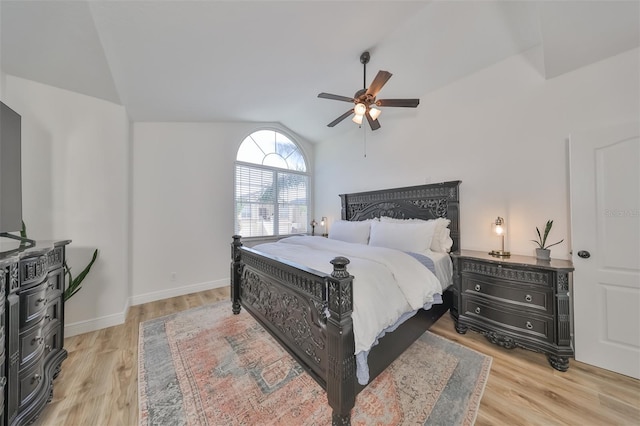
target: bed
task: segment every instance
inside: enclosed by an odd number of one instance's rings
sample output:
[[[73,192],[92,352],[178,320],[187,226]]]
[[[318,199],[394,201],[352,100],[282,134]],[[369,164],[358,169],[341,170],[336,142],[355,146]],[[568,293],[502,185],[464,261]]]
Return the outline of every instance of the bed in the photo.
[[[354,305],[354,278],[348,270],[350,260],[342,255],[332,258],[329,272],[323,272],[281,257],[243,246],[240,236],[235,235],[232,242],[231,283],[232,312],[237,315],[243,306],[300,364],[326,390],[328,402],[332,409],[332,424],[337,425],[350,424],[350,415],[356,396],[366,385],[358,382],[355,351],[356,343],[352,317]],[[453,252],[460,248],[459,208],[459,180],[441,183],[340,195],[342,204],[341,217],[343,221],[368,221],[376,218],[419,219],[425,220],[443,218],[450,220],[449,229]],[[428,309],[419,309],[393,331],[385,334],[368,352],[367,362],[369,383],[379,374],[449,309],[454,298],[450,285],[442,292],[441,303],[434,304]]]

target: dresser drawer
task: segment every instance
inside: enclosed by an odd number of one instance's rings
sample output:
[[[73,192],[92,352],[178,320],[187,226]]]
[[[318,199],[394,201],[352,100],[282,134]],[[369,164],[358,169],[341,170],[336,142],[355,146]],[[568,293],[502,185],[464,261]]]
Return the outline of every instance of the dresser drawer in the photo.
[[[470,260],[465,259],[461,261],[461,272],[463,275],[470,273],[487,277],[492,277],[499,280],[505,280],[552,288],[553,286],[553,273],[542,269],[536,269],[514,266],[506,266],[492,263]]]
[[[20,261],[20,283],[21,287],[25,286],[38,281],[44,277],[49,271],[48,259],[47,255],[40,256],[26,259]]]
[[[553,294],[552,290],[543,287],[502,281],[495,281],[485,276],[472,274],[463,274],[462,279],[462,292],[477,297],[484,297],[506,303],[516,305],[512,309],[524,309],[548,315],[553,315]]]
[[[45,342],[44,329],[44,318],[39,325],[26,332],[24,332],[19,335],[20,359],[19,365],[22,368],[37,359],[44,351]]]
[[[49,294],[53,294],[53,296],[48,296],[49,300],[53,297],[58,293],[62,293],[64,290],[64,277],[63,270],[64,269],[60,268],[51,272],[50,272],[47,278],[47,290]]]
[[[58,296],[56,299],[48,301],[46,310],[44,327],[49,326],[53,323],[58,323],[61,319],[61,314],[62,298]]]
[[[483,323],[488,323],[506,332],[516,333],[520,336],[528,336],[534,338],[543,340],[547,342],[554,343],[555,339],[554,332],[554,323],[553,318],[547,318],[530,315],[507,309],[502,305],[495,305],[487,304],[475,298],[467,297],[463,297],[463,314],[471,318],[475,317],[481,319]]]
[[[49,270],[53,270],[54,269],[62,266],[64,262],[64,247],[57,247],[50,251],[47,255],[47,262]]]
[[[62,336],[61,327],[52,327],[47,333],[45,340],[45,348],[44,346],[45,358],[58,352],[62,349]]]
[[[28,290],[22,291],[20,293],[20,330],[24,330],[40,320],[45,314],[47,303],[47,280],[39,285]]]
[[[22,407],[30,403],[44,385],[44,363],[37,363],[18,374],[18,395],[19,401],[18,405]]]

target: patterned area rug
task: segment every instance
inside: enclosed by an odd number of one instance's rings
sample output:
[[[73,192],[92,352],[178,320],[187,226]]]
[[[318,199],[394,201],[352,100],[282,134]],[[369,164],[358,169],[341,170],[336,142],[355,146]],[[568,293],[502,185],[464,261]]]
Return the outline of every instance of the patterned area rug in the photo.
[[[324,391],[244,309],[240,315],[232,315],[230,302],[221,302],[141,323],[139,343],[139,425],[331,425],[331,412]],[[473,425],[491,365],[491,358],[427,332],[358,395],[352,417],[352,425]]]

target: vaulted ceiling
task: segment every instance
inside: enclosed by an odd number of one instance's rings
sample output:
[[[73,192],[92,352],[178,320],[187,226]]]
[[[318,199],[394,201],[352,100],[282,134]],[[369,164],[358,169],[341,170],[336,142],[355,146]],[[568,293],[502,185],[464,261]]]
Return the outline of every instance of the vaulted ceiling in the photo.
[[[349,104],[316,98],[320,91],[350,96],[363,86],[363,69],[358,56],[367,49],[372,54],[367,70],[367,86],[380,68],[394,73],[379,95],[385,98],[423,98],[436,89],[515,54],[536,47],[541,47],[540,78],[551,78],[639,46],[640,1],[314,1],[308,0],[274,1],[163,0],[125,1],[104,0],[48,1],[0,0],[0,65],[3,72],[124,105],[132,121],[156,121],[221,122],[230,121],[279,122],[314,143],[349,128],[348,120],[331,129],[325,125],[349,108]]]

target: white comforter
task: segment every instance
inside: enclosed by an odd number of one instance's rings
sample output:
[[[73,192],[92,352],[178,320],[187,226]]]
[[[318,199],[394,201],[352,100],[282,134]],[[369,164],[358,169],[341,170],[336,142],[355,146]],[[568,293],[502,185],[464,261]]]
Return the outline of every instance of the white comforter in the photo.
[[[354,277],[353,289],[354,307],[352,316],[355,341],[355,354],[369,350],[375,343],[380,332],[395,324],[404,313],[418,309],[434,301],[434,295],[443,293],[440,283],[433,273],[414,258],[398,250],[350,243],[318,237],[295,236],[283,239],[276,243],[261,244],[253,248],[329,274],[334,270],[329,261],[338,256],[345,256],[351,261],[346,270]]]

